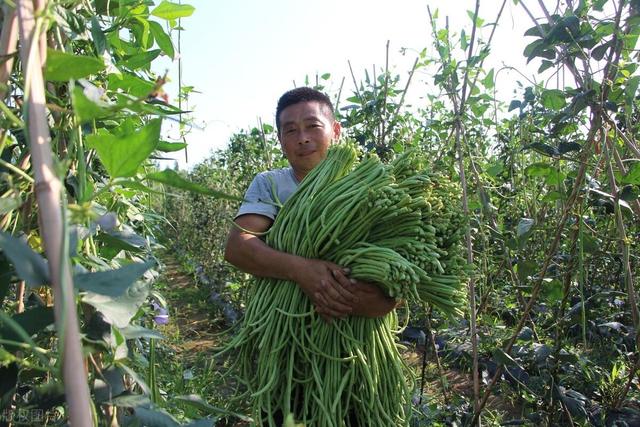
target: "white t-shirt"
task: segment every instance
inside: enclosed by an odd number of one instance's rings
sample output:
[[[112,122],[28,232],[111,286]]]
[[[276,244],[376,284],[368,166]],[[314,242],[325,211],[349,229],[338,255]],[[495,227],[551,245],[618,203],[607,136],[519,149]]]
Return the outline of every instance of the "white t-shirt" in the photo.
[[[235,218],[245,214],[257,214],[262,215],[274,220],[282,204],[295,192],[299,184],[292,169],[290,167],[258,173],[249,186],[244,197],[244,201],[241,205]]]

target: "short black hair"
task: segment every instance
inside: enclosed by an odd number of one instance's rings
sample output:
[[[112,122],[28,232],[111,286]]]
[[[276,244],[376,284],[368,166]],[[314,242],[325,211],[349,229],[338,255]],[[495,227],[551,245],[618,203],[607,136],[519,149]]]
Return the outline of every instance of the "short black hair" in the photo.
[[[276,112],[276,125],[279,135],[280,131],[280,113],[286,108],[297,103],[304,102],[316,101],[329,110],[331,119],[334,119],[334,112],[333,105],[329,97],[323,93],[315,89],[308,87],[300,87],[288,91],[282,95],[278,101]]]

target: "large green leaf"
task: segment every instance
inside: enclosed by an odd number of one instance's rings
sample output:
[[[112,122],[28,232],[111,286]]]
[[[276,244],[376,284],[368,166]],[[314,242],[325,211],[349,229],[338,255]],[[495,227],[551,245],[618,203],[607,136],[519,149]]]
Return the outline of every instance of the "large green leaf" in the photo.
[[[94,293],[112,297],[120,297],[126,290],[132,284],[150,268],[154,266],[154,262],[147,262],[145,263],[136,263],[130,264],[115,270],[94,272],[74,275],[74,287],[86,291],[90,291]]]
[[[149,28],[151,33],[155,39],[157,44],[160,49],[172,59],[174,59],[175,53],[171,37],[167,34],[159,23],[153,21],[149,21]]]
[[[150,180],[158,182],[177,188],[218,198],[237,201],[242,201],[243,199],[239,197],[227,194],[217,190],[214,190],[196,183],[187,180],[171,169],[165,169],[164,171],[147,174],[146,178]]]
[[[122,136],[117,136],[110,134],[95,134],[87,136],[87,144],[90,148],[94,148],[111,177],[130,177],[135,175],[139,166],[155,149],[158,143],[161,129],[161,119],[153,119],[145,126],[140,129]]]
[[[0,246],[15,268],[17,275],[29,285],[35,287],[44,285],[49,283],[49,270],[46,261],[40,255],[33,251],[29,245],[24,241],[9,234],[0,232]]]
[[[554,89],[543,91],[541,95],[541,102],[544,107],[553,110],[561,110],[566,104],[565,96],[563,91]]]
[[[155,83],[150,81],[145,80],[131,74],[123,74],[121,77],[115,74],[110,74],[108,78],[108,88],[113,91],[120,89],[129,94],[136,97],[141,98],[145,97],[153,91],[155,87]]]
[[[45,67],[45,79],[53,81],[66,81],[70,79],[78,79],[101,71],[105,69],[105,65],[101,59],[94,57],[75,55],[60,51],[49,49],[47,53],[47,59]]]
[[[192,5],[186,5],[175,3],[170,2],[165,0],[160,3],[156,8],[151,11],[151,15],[167,20],[174,20],[179,18],[191,16],[195,9]]]
[[[127,326],[140,307],[145,301],[149,292],[149,287],[146,282],[138,281],[125,290],[123,295],[116,297],[112,297],[91,292],[87,292],[82,298],[82,301],[93,306],[104,315],[105,320],[119,328],[123,328]]]

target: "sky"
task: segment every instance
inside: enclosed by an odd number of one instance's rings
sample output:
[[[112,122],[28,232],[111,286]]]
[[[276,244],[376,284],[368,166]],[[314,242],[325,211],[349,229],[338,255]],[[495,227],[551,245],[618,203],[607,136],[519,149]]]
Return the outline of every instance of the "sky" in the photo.
[[[389,40],[389,62],[391,69],[406,77],[418,52],[425,48],[433,55],[428,6],[434,14],[437,9],[439,25],[443,27],[448,16],[450,29],[458,33],[463,29],[470,35],[471,19],[466,11],[473,11],[475,0],[398,0],[394,2],[379,0],[324,0],[320,3],[297,0],[238,0],[234,1],[182,0],[196,7],[194,14],[182,20],[181,51],[183,85],[192,86],[198,92],[191,95],[187,105],[197,126],[187,135],[188,149],[188,164],[183,152],[171,153],[180,168],[189,168],[211,155],[211,151],[225,147],[231,135],[239,130],[257,126],[259,118],[265,123],[273,124],[275,106],[280,95],[293,87],[304,85],[305,75],[314,80],[316,74],[331,73],[329,93],[337,92],[342,78],[346,76],[343,99],[352,94],[353,86],[348,61],[350,61],[358,81],[364,77],[364,70],[384,67],[386,46]],[[485,63],[485,69],[513,66],[526,75],[527,69],[522,52],[528,41],[522,34],[533,24],[521,8],[508,0],[492,43],[492,53]],[[177,94],[178,71],[177,62],[166,59],[154,67],[159,74],[167,70],[171,82],[164,88],[173,100]],[[521,74],[506,70],[498,74],[499,99],[509,99]],[[481,0],[479,15],[487,23],[494,22],[502,0]],[[417,75],[412,83],[408,94],[417,97],[424,84],[433,84],[433,76]],[[169,139],[179,136],[177,125],[168,122],[163,131]],[[492,26],[481,28],[481,35],[487,40]],[[537,64],[527,72],[533,76]]]

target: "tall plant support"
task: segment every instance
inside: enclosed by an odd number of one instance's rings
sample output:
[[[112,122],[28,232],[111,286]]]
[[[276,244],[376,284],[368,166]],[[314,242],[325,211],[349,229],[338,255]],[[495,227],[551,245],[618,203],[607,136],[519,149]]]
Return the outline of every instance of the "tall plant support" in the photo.
[[[70,425],[75,426],[94,426],[90,402],[89,391],[83,357],[69,261],[67,257],[65,229],[61,207],[62,186],[54,168],[47,117],[41,55],[38,35],[44,30],[42,21],[36,21],[34,14],[34,6],[32,0],[17,0],[17,11],[20,41],[20,55],[23,66],[24,80],[25,117],[27,117],[27,130],[35,179],[35,191],[44,246],[49,263],[50,278],[55,300],[54,310],[56,326],[61,344],[62,371]]]

